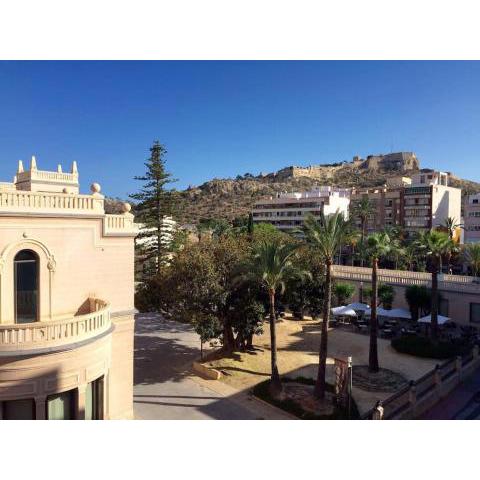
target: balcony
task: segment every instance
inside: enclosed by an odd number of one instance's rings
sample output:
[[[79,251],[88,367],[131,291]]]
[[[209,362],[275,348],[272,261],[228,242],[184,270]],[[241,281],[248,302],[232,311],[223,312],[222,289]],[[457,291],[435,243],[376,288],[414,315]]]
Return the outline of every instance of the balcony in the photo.
[[[16,190],[0,190],[0,215],[36,215],[78,217],[84,216],[89,217],[99,217],[103,219],[103,232],[105,236],[137,236],[139,227],[134,223],[134,216],[130,212],[130,206],[126,203],[124,213],[115,215],[105,214],[104,207],[104,196],[96,193],[88,195],[48,192],[36,192]]]
[[[85,195],[62,193],[37,192],[14,190],[12,191],[0,191],[0,213],[26,213],[33,214],[38,213],[57,214],[61,213],[72,214],[104,214],[104,201],[103,196]]]
[[[47,349],[57,349],[75,343],[83,342],[94,338],[110,330],[111,324],[109,304],[99,299],[89,299],[90,313],[56,321],[39,322],[20,324],[10,324],[0,325],[0,354],[16,353],[14,354],[25,353],[30,350]]]

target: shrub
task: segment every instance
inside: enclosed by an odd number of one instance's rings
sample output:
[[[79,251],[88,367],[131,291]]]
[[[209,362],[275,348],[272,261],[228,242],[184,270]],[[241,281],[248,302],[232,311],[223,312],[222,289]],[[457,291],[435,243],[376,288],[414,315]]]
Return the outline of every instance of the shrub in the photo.
[[[380,284],[378,288],[378,296],[379,300],[385,309],[391,309],[392,307],[395,296],[395,291],[393,286],[386,284]]]
[[[334,294],[337,300],[338,305],[345,305],[349,299],[350,300],[353,295],[355,291],[355,287],[353,285],[346,283],[336,283],[334,286]]]
[[[448,359],[458,355],[462,356],[468,353],[471,347],[470,343],[463,340],[451,341],[443,341],[433,342],[430,338],[414,336],[403,336],[398,338],[392,339],[391,344],[394,349],[398,352],[425,358],[444,359]]]

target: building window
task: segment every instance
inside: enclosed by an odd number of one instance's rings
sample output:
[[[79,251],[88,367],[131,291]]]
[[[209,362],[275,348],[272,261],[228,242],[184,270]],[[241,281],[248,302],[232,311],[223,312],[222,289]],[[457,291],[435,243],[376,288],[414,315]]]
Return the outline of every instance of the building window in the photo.
[[[86,391],[85,408],[85,420],[99,420],[103,419],[103,405],[104,377],[100,377],[100,378],[92,382],[88,383]]]
[[[20,399],[18,400],[13,400],[0,402],[0,419],[7,420],[35,420],[35,404],[33,399]]]
[[[473,323],[480,323],[480,303],[470,303],[470,322]]]
[[[51,395],[47,397],[47,420],[73,420],[75,417],[75,410],[76,390],[70,390],[62,393]]]
[[[14,276],[15,296],[14,300],[15,304],[15,323],[30,323],[38,320],[38,294],[39,260],[37,254],[30,250],[23,250],[18,252],[14,259]]]

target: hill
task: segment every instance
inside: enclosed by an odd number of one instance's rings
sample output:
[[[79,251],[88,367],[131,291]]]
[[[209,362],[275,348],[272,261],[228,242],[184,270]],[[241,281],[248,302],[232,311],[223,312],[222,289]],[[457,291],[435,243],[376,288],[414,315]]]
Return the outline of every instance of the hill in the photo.
[[[274,195],[278,192],[306,190],[316,185],[327,185],[345,187],[370,188],[384,185],[388,178],[415,173],[420,167],[419,163],[414,154],[409,153],[405,160],[398,160],[400,154],[392,154],[384,156],[370,156],[365,160],[355,157],[352,162],[304,167],[288,167],[272,173],[255,176],[248,174],[232,179],[212,179],[197,187],[191,187],[180,193],[180,221],[186,223],[196,223],[203,218],[227,218],[231,220],[239,216],[243,216],[248,214],[256,200],[265,196]],[[480,184],[475,182],[461,179],[451,175],[451,185],[462,189],[464,194],[480,192]],[[391,157],[396,155],[395,160],[391,162]]]

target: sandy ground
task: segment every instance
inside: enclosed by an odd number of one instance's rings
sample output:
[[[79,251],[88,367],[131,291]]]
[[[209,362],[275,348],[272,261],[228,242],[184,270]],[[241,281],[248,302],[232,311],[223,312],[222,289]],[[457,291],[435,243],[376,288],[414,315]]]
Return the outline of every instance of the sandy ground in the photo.
[[[321,324],[317,321],[308,320],[300,321],[285,319],[277,324],[278,367],[281,375],[293,377],[302,376],[315,378],[317,373],[318,353]],[[207,364],[222,371],[222,381],[240,390],[249,389],[256,384],[268,378],[270,373],[270,334],[268,325],[265,325],[265,333],[255,339],[256,352],[235,354],[231,357],[207,362]],[[433,359],[424,359],[397,353],[390,345],[390,340],[378,339],[378,346],[380,366],[399,373],[409,380],[415,380],[434,368],[438,361]],[[369,336],[341,329],[329,329],[329,363],[333,362],[334,357],[345,358],[352,355],[354,365],[368,365]],[[353,386],[353,395],[361,413],[368,411],[378,400],[382,400],[390,396],[390,392],[369,392]],[[333,383],[333,367],[329,365],[326,380]]]

